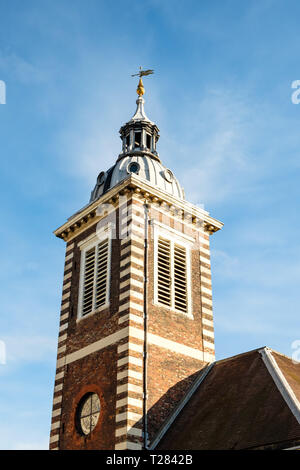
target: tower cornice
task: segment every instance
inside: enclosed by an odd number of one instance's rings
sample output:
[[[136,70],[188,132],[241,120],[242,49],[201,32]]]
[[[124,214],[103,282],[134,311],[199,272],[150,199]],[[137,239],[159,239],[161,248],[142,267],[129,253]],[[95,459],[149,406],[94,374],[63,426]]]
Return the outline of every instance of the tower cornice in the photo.
[[[155,204],[162,207],[180,219],[189,218],[192,224],[202,224],[204,229],[207,233],[212,234],[223,227],[223,223],[211,217],[207,211],[198,206],[175,197],[153,186],[133,175],[131,175],[119,183],[103,195],[70,217],[67,222],[55,230],[54,233],[58,238],[68,241],[76,236],[88,227],[99,221],[106,213],[99,215],[97,210],[99,206],[104,204],[118,206],[119,197],[130,194],[134,194],[138,197],[145,200],[149,203]]]

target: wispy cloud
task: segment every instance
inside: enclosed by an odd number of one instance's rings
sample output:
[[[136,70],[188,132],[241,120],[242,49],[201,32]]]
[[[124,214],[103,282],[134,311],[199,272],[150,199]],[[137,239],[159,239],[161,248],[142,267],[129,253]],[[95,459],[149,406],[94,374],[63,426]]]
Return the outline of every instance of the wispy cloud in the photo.
[[[187,115],[191,115],[193,123],[184,140],[181,144],[181,154],[185,153],[189,158],[190,164],[181,177],[184,185],[187,189],[188,197],[195,201],[209,204],[222,201],[237,195],[245,190],[245,180],[248,187],[251,180],[255,175],[253,164],[249,156],[252,135],[251,126],[251,118],[253,111],[248,103],[235,93],[219,89],[217,90],[208,90],[203,99],[194,105],[192,109],[186,110]]]
[[[16,363],[20,364],[26,362],[52,362],[55,356],[57,345],[56,339],[52,336],[38,336],[34,335],[30,336],[23,336],[17,332],[14,336],[3,336],[1,339],[6,343],[6,360],[8,365]]]
[[[23,57],[15,53],[17,52],[6,52],[0,49],[0,69],[2,73],[8,74],[15,79],[17,79],[20,83],[29,84],[35,84],[44,82],[49,80],[49,70],[46,71],[40,64],[34,63],[27,60]]]
[[[212,248],[212,269],[216,340],[217,347],[226,355],[226,350],[240,352],[260,346],[267,345],[288,354],[292,354],[291,345],[293,340],[298,339],[299,335],[298,323],[299,313],[299,299],[298,288],[300,281],[300,258],[296,243],[289,243],[290,233],[280,231],[276,217],[265,220],[253,217],[237,221],[239,226],[227,227],[229,232],[228,237],[224,232],[224,249]],[[226,336],[231,338],[230,347],[226,341]]]

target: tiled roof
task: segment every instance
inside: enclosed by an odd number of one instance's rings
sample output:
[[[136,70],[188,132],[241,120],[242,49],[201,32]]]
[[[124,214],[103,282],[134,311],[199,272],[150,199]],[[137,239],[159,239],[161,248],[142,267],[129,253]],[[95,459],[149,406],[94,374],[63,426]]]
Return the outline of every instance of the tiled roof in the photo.
[[[182,402],[167,422],[153,442],[150,448],[163,449],[198,450],[269,448],[286,448],[300,445],[300,363],[295,363],[289,358],[267,348],[262,348],[215,362],[202,381],[203,370],[199,374],[198,382],[191,391],[190,396],[186,403]]]

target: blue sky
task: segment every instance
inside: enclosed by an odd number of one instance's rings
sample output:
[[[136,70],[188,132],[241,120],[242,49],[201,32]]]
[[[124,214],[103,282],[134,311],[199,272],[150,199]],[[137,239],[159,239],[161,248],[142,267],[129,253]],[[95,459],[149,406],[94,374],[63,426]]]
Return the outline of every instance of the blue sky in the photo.
[[[188,201],[203,205],[212,215],[226,224],[211,240],[216,352],[218,359],[266,345],[290,356],[293,352],[292,342],[300,339],[299,318],[300,255],[299,184],[300,169],[299,140],[300,106],[291,103],[292,82],[300,78],[299,55],[300,50],[299,1],[263,0],[250,1],[134,0],[130,2],[90,0],[32,0],[7,2],[1,0],[0,77],[7,86],[6,105],[0,105],[1,197],[1,307],[0,340],[6,342],[7,365],[0,365],[0,449],[44,449],[48,445],[65,244],[51,233],[70,215],[87,203],[98,172],[114,163],[120,149],[119,128],[135,112],[136,80],[130,77],[141,66],[155,69],[155,75],[144,80],[147,115],[160,127],[159,153],[163,162],[172,169],[184,186]]]

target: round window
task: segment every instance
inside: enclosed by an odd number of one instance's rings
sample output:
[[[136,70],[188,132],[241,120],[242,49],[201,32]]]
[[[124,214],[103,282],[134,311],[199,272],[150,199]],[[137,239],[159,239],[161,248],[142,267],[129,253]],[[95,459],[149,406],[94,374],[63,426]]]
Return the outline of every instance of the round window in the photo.
[[[81,400],[78,406],[77,415],[77,419],[79,428],[81,432],[85,435],[90,434],[95,427],[98,421],[100,413],[100,399],[96,393],[87,393]]]
[[[140,166],[138,162],[133,162],[129,163],[129,164],[127,168],[127,172],[129,173],[133,173],[138,174],[140,169]]]
[[[168,182],[172,182],[173,178],[173,174],[171,170],[167,169],[164,172],[164,176],[165,178]]]

